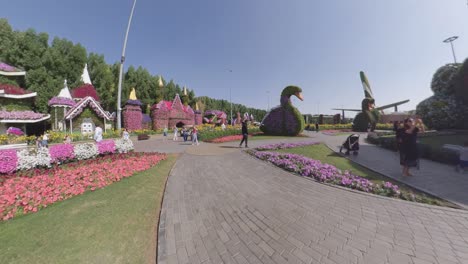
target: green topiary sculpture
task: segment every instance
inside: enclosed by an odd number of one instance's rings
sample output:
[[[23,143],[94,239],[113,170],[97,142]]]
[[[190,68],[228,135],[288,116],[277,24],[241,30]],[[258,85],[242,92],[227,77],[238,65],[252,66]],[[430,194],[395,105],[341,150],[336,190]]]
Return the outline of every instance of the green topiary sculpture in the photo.
[[[296,136],[301,133],[304,129],[305,125],[302,115],[297,108],[292,105],[290,98],[293,94],[301,100],[303,100],[301,87],[293,86],[287,86],[282,92],[280,101],[281,105],[271,109],[269,113],[264,118],[260,127],[261,131],[266,134],[273,135],[292,136]]]

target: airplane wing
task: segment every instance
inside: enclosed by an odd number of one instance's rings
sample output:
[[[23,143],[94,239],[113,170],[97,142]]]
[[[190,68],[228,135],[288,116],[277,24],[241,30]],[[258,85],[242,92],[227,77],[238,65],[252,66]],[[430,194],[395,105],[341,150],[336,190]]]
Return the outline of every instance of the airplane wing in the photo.
[[[378,110],[382,110],[397,106],[405,103],[409,102],[409,100],[405,100],[403,101],[402,101],[386,105],[378,107],[375,108]]]
[[[346,111],[350,111],[359,112],[363,110],[359,109],[347,109],[337,108],[335,108],[331,110],[335,110]]]
[[[364,72],[362,70],[360,73],[360,78],[363,86],[364,92],[366,98],[374,98],[372,91],[370,87],[370,85],[366,76]]]

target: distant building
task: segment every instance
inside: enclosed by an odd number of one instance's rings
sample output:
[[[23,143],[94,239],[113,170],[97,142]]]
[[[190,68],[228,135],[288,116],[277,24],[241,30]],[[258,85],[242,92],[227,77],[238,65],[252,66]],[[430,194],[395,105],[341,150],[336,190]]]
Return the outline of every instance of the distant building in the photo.
[[[181,99],[177,93],[173,101],[165,101],[163,100],[156,104],[151,107],[152,118],[153,124],[153,129],[160,129],[166,127],[170,128],[174,126],[180,127],[185,126],[191,126],[195,125],[202,124],[202,116],[200,111],[194,111],[188,104],[187,106],[183,105]]]

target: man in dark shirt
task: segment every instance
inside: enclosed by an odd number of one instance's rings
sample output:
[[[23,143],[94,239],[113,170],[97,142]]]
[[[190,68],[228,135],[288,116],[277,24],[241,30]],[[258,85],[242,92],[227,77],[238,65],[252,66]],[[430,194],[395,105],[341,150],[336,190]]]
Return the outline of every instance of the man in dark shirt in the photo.
[[[245,147],[248,148],[248,133],[247,122],[245,119],[242,123],[242,141],[241,141],[239,146],[240,148],[242,144],[245,140]]]

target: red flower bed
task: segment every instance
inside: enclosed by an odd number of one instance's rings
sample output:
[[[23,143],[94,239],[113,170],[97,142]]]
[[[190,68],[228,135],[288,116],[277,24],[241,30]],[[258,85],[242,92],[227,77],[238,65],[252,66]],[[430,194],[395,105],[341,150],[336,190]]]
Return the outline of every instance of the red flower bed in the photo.
[[[31,212],[36,212],[40,209],[48,205],[83,193],[89,190],[93,191],[111,184],[124,178],[128,178],[136,172],[144,171],[157,164],[166,158],[166,154],[148,153],[129,153],[109,156],[96,159],[77,162],[69,165],[47,170],[34,170],[25,172],[15,175],[0,177],[0,220],[7,220],[18,214],[23,214]]]

